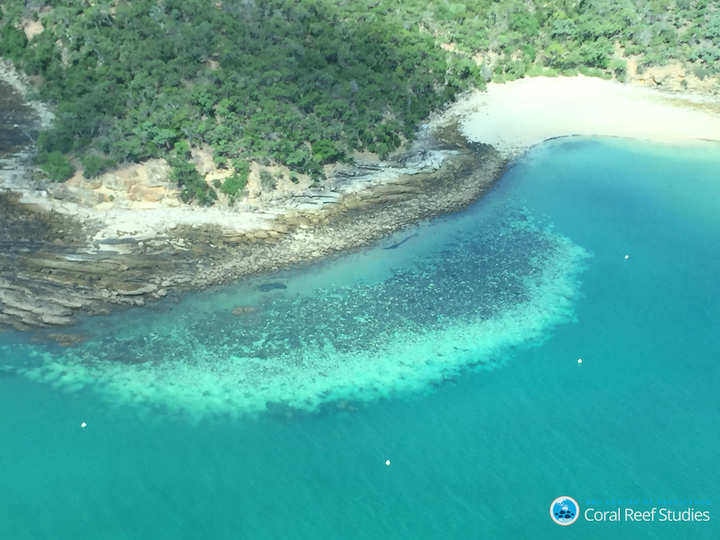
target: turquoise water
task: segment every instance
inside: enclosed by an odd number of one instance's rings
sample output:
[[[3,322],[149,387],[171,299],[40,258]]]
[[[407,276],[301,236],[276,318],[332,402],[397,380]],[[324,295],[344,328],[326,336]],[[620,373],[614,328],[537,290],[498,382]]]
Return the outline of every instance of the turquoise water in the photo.
[[[717,538],[720,534],[712,504],[720,484],[720,367],[720,289],[720,149],[716,146],[673,147],[618,140],[565,139],[538,146],[509,171],[492,194],[466,212],[409,230],[371,250],[305,271],[191,296],[179,303],[88,320],[81,330],[94,337],[72,350],[28,343],[20,334],[0,334],[0,539],[317,539],[558,538]],[[563,494],[575,498],[584,508],[615,509],[614,500],[637,500],[637,509],[661,508],[710,510],[711,521],[702,523],[590,523],[582,519],[563,529],[549,519],[550,502]],[[261,292],[258,285],[278,282],[287,287]],[[239,305],[253,308],[237,317],[229,312]]]

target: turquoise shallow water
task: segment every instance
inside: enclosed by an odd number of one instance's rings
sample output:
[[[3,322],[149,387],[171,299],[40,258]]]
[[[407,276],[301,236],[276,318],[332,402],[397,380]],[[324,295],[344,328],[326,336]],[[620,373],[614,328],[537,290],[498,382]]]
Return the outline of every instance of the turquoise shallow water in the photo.
[[[720,533],[713,504],[720,484],[720,376],[720,291],[716,284],[720,269],[720,150],[717,146],[674,147],[619,140],[565,139],[538,146],[509,171],[492,194],[465,213],[419,227],[366,252],[321,267],[252,284],[195,295],[158,313],[146,309],[86,322],[94,338],[72,352],[25,343],[23,335],[1,334],[0,412],[0,539],[209,539],[546,538],[717,538]],[[581,519],[565,529],[551,522],[550,501],[563,494],[602,510],[631,506],[708,510],[712,520],[701,523],[591,523]],[[257,284],[280,281],[288,287],[260,294]],[[239,304],[258,309],[239,318],[227,313]]]

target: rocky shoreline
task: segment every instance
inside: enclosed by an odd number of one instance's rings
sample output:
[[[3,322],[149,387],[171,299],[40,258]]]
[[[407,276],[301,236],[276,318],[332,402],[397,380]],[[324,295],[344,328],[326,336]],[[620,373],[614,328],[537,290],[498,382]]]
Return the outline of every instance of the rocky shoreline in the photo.
[[[39,335],[69,346],[82,338],[68,330],[83,315],[105,315],[119,308],[142,306],[165,297],[314,262],[346,251],[360,249],[416,222],[459,210],[478,200],[502,173],[508,160],[489,146],[468,143],[460,133],[456,122],[448,121],[425,131],[407,153],[383,163],[357,161],[353,167],[335,171],[321,188],[311,187],[262,202],[259,207],[230,210],[175,207],[98,212],[83,200],[69,201],[58,193],[58,185],[39,186],[28,180],[31,169],[27,155],[17,154],[10,172],[0,179],[0,328],[40,331]],[[137,230],[128,230],[127,223],[141,217]]]
[[[27,144],[51,121],[52,113],[44,104],[22,97],[28,83],[5,62],[0,65],[0,107],[4,114],[0,116],[0,190],[0,328],[36,332],[67,345],[82,338],[67,331],[83,316],[107,315],[115,309],[141,306],[166,297],[300,266],[364,247],[412,224],[465,208],[482,197],[519,153],[547,138],[578,134],[689,141],[699,138],[717,140],[717,111],[709,100],[701,110],[683,94],[670,101],[658,93],[589,78],[523,80],[468,95],[428,122],[405,153],[383,163],[372,156],[357,155],[353,165],[326,170],[327,179],[320,186],[307,177],[283,180],[269,192],[261,188],[257,164],[251,165],[250,181],[241,201],[222,199],[210,209],[181,204],[176,186],[169,181],[169,166],[160,159],[123,167],[97,178],[85,179],[79,173],[61,185],[44,180],[32,163],[33,146]],[[209,148],[193,149],[193,160],[199,173],[216,186],[230,172],[216,169]],[[278,178],[288,177],[287,169],[264,167]],[[537,110],[536,102],[557,104]]]

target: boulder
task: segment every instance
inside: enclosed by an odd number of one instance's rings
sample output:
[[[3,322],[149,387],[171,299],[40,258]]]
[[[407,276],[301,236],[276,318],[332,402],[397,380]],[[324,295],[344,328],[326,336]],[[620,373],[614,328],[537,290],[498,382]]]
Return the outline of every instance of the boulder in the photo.
[[[154,292],[159,288],[154,284],[144,284],[125,282],[113,282],[108,284],[109,288],[113,289],[122,296],[132,296],[145,294]]]
[[[75,324],[76,320],[72,317],[65,317],[48,314],[41,314],[40,317],[42,321],[46,324],[56,326],[71,326]]]
[[[147,186],[151,188],[156,187],[167,187],[169,184],[168,177],[170,170],[169,166],[162,160],[152,160],[147,163],[146,167],[147,179]]]
[[[257,308],[254,306],[239,306],[232,310],[232,314],[238,316],[246,314],[252,314],[257,313]]]
[[[135,201],[158,202],[164,199],[165,195],[157,188],[146,188],[136,184],[135,186],[131,187],[128,194],[128,199]]]
[[[105,201],[105,197],[104,194],[94,191],[86,189],[70,187],[62,185],[48,187],[48,194],[55,199],[87,206],[94,206]]]
[[[101,176],[102,184],[109,189],[120,191],[126,191],[128,188],[127,182],[119,177],[115,175],[109,173]]]

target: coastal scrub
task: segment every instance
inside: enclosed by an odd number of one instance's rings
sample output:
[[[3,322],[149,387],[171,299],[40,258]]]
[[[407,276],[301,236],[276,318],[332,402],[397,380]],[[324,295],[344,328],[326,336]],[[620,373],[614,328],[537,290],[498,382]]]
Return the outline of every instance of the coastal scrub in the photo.
[[[367,150],[383,157],[415,137],[417,127],[434,111],[453,101],[458,92],[468,88],[483,88],[487,81],[505,82],[531,75],[583,75],[625,79],[630,56],[639,69],[680,61],[685,71],[706,79],[720,72],[720,12],[710,0],[678,1],[599,0],[590,2],[497,0],[364,2],[358,0],[242,1],[180,0],[87,3],[77,0],[51,4],[3,1],[0,53],[39,81],[41,98],[56,105],[57,122],[37,140],[44,162],[59,163],[56,152],[86,161],[90,177],[100,170],[92,156],[102,155],[119,164],[162,157],[172,162],[184,201],[212,205],[217,193],[191,165],[179,163],[176,144],[211,147],[218,167],[236,160],[283,166],[322,182],[324,165],[350,159],[354,152]],[[42,32],[27,31],[30,17],[40,24]],[[51,169],[56,180],[69,169]]]

